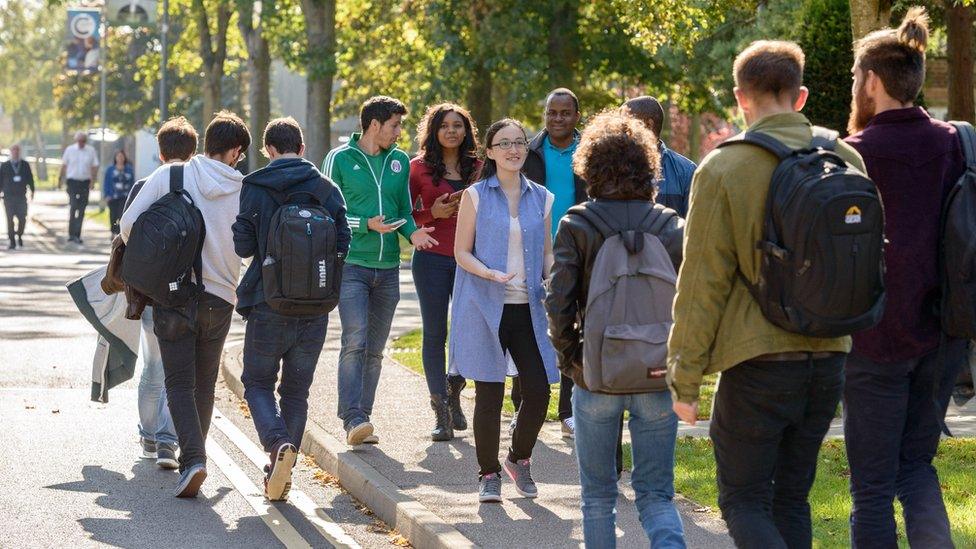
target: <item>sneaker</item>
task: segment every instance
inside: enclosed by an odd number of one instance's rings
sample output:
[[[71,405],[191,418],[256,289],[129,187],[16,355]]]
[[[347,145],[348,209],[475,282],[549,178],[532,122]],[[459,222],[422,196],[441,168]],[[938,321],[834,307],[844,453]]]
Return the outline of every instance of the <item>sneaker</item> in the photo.
[[[573,417],[570,417],[562,420],[561,425],[562,438],[569,439],[575,439],[575,426]]]
[[[281,501],[286,500],[291,484],[292,469],[297,459],[298,451],[294,445],[286,442],[278,446],[270,452],[271,461],[270,472],[265,480],[265,495],[269,501]]]
[[[499,473],[493,473],[486,475],[481,475],[479,482],[479,502],[483,503],[492,502],[501,502],[501,477]]]
[[[176,456],[176,452],[177,448],[176,444],[161,442],[157,444],[156,463],[160,468],[171,470],[178,468],[178,462]]]
[[[521,495],[527,498],[534,498],[538,496],[538,490],[531,476],[530,465],[530,459],[525,459],[512,462],[506,458],[503,465],[504,469],[508,475],[515,483],[516,491]]]
[[[376,434],[371,434],[363,439],[363,443],[366,444],[378,444],[379,442],[379,438]]]
[[[197,464],[190,467],[182,473],[178,484],[174,492],[175,496],[181,498],[191,498],[196,497],[203,482],[207,476],[206,467],[202,464]]]
[[[351,446],[359,445],[364,443],[366,438],[373,434],[373,425],[368,422],[363,422],[350,429],[347,433],[347,444]]]
[[[140,443],[142,451],[142,457],[146,459],[157,459],[157,445],[155,441],[147,439],[140,437]]]

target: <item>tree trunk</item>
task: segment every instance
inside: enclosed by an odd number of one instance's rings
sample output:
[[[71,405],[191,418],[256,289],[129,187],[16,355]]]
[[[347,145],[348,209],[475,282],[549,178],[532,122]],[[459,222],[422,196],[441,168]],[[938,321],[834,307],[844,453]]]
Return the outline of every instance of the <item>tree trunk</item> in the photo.
[[[214,114],[222,108],[222,81],[227,51],[227,31],[232,13],[231,8],[225,0],[217,0],[216,10],[209,9],[216,12],[216,33],[212,32],[207,8],[204,4],[204,0],[193,0],[191,8],[197,24],[199,36],[199,51],[203,64],[204,77],[202,126],[206,126]]]
[[[572,88],[576,83],[576,67],[579,56],[578,15],[579,4],[578,0],[553,0],[549,27],[547,48],[549,61],[549,82],[551,88],[563,87]]]
[[[466,102],[470,109],[470,113],[479,127],[479,132],[482,137],[486,129],[493,121],[492,81],[493,77],[491,70],[480,60],[473,66],[471,80],[466,96]]]
[[[270,118],[270,79],[271,57],[267,39],[263,34],[263,13],[258,21],[254,24],[254,2],[243,4],[238,19],[238,25],[245,42],[248,52],[247,70],[249,78],[248,86],[249,120],[252,136],[251,144],[247,153],[250,160],[250,167],[254,169],[265,166],[269,161],[260,151],[262,144],[262,133]]]
[[[850,0],[851,15],[853,39],[857,40],[872,31],[886,27],[890,24],[891,10],[891,0]]]
[[[702,142],[701,135],[701,113],[695,112],[690,118],[688,131],[689,157],[692,161],[696,163],[700,162],[701,156],[701,146]]]
[[[947,34],[948,88],[948,119],[953,120],[963,120],[973,123],[976,116],[976,107],[974,103],[974,9],[970,6],[965,6],[952,0],[945,0]]]
[[[307,117],[305,126],[306,156],[312,163],[320,164],[331,147],[331,105],[333,81],[336,70],[335,56],[336,46],[336,31],[335,24],[336,4],[335,0],[302,0],[301,5],[305,20],[308,58],[307,75]]]

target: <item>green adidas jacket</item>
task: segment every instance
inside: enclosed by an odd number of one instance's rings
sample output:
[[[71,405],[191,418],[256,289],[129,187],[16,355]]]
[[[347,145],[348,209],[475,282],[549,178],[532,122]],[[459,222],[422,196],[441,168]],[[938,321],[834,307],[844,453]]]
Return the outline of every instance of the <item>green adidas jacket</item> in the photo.
[[[357,145],[362,133],[353,133],[349,142],[330,151],[323,162],[322,172],[338,186],[346,202],[347,212],[346,218],[353,236],[345,262],[369,268],[399,268],[400,258],[398,232],[408,239],[417,228],[412,216],[412,207],[409,194],[409,156],[395,145],[389,149],[381,150],[378,156],[382,157],[382,164],[377,174],[365,154]],[[368,219],[383,214],[386,220],[405,219],[406,223],[393,233],[381,234],[368,229]]]

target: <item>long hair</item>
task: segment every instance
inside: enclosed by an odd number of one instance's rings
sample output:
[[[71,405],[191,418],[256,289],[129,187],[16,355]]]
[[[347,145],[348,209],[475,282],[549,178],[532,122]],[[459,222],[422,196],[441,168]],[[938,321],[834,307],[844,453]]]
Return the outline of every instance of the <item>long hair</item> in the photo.
[[[497,166],[495,161],[487,156],[487,151],[490,146],[495,135],[502,129],[508,126],[514,126],[521,130],[523,136],[527,138],[525,129],[522,123],[512,118],[504,118],[493,123],[486,132],[483,147],[483,163],[480,171],[477,177],[478,180],[483,180],[489,178],[497,173]]]
[[[112,164],[114,165],[119,154],[121,153],[123,157],[123,165],[125,166],[130,164],[130,161],[124,149],[117,149],[113,154],[113,159]]]
[[[453,112],[460,116],[465,128],[465,135],[459,148],[459,155],[460,171],[463,182],[467,184],[471,182],[475,174],[478,144],[477,137],[477,127],[468,111],[457,104],[447,102],[429,106],[418,125],[418,132],[417,139],[420,149],[418,153],[425,163],[432,168],[434,181],[440,181],[446,173],[446,167],[443,160],[443,150],[437,136],[440,127],[448,113]]]

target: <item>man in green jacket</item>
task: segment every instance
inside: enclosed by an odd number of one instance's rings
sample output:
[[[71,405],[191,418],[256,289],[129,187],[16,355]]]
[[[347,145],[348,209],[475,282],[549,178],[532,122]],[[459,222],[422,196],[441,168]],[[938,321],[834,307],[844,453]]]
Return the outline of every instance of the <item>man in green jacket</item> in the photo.
[[[677,282],[673,330],[669,339],[668,381],[674,400],[673,408],[681,420],[693,425],[697,417],[700,385],[704,374],[723,372],[715,398],[710,428],[716,459],[720,509],[738,547],[811,547],[811,521],[807,497],[815,475],[818,452],[842,394],[844,362],[852,344],[850,338],[811,338],[784,331],[767,320],[740,277],[756,282],[761,262],[755,243],[761,239],[769,184],[778,159],[759,147],[743,145],[716,150],[707,156],[694,174],[684,245],[684,261]],[[808,146],[812,139],[811,123],[800,113],[809,93],[802,85],[804,54],[796,44],[776,41],[753,42],[734,62],[735,96],[749,126],[748,131],[765,133],[796,149]],[[851,147],[838,140],[835,151],[853,167],[864,172],[862,159]]]
[[[360,119],[363,132],[353,134],[347,143],[330,151],[323,162],[322,172],[338,186],[344,196],[352,239],[343,270],[339,309],[342,332],[338,372],[338,417],[342,419],[349,445],[378,442],[370,417],[380,374],[383,353],[399,297],[399,272],[400,254],[397,233],[409,239],[418,250],[438,244],[429,234],[434,228],[417,228],[411,215],[412,207],[408,190],[409,156],[395,145],[401,133],[401,119],[408,112],[400,100],[378,95],[366,101],[361,108]]]

